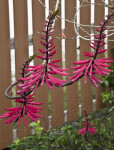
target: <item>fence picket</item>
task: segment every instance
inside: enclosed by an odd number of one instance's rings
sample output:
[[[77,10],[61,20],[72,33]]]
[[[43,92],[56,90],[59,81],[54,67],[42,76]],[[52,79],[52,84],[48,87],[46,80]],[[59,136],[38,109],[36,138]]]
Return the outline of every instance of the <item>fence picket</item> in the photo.
[[[112,47],[114,47],[114,45],[113,41],[109,41],[108,44],[108,50],[107,48],[108,52],[108,57],[110,57],[110,59],[114,60],[114,49],[112,52]],[[114,34],[110,36],[109,35],[108,40],[113,40],[114,38]],[[109,9],[108,12],[109,13],[114,13],[113,9]],[[110,26],[114,25],[113,24],[112,25],[109,21],[108,25]],[[113,17],[111,20],[112,23],[113,19]]]
[[[78,86],[77,88],[78,84],[77,83],[73,83],[75,84],[66,87],[66,91],[67,107],[67,118],[68,122],[72,121],[76,119],[76,111],[78,111]],[[66,39],[65,42],[65,56],[66,68],[69,68],[69,71],[70,75],[68,76],[72,76],[73,75],[72,72],[73,70],[69,67],[73,66],[73,60],[74,62],[77,58],[76,41],[76,39],[74,38],[74,40],[68,40]],[[75,0],[72,2],[70,2],[67,0],[65,2],[65,18],[68,18],[66,19],[72,20],[72,17],[73,19],[76,12],[76,2]],[[75,37],[76,37],[74,29],[74,24],[67,22],[66,21],[65,32],[66,38],[70,38]],[[68,80],[69,82],[71,81],[69,80]],[[70,33],[69,31],[70,28]]]
[[[13,107],[12,106],[11,100],[8,100],[5,96],[4,94],[6,89],[11,83],[11,70],[10,53],[10,41],[9,24],[9,19],[8,4],[8,0],[4,1],[5,0],[1,0],[0,3],[0,115],[2,115],[5,111],[2,109],[7,108]],[[12,135],[13,126],[12,124],[6,125],[8,124],[3,124],[3,122],[4,121],[0,120],[0,149],[2,149],[6,147],[7,145],[11,144],[11,143],[13,139],[13,133]],[[9,94],[11,94],[10,92]]]
[[[33,45],[34,53],[35,51],[38,55],[42,55],[41,54],[39,51],[39,47],[40,49],[42,45],[40,43],[41,39],[40,39],[42,32],[41,34],[41,29],[44,28],[43,23],[44,25],[45,17],[45,9],[38,1],[34,0],[32,1],[33,3],[33,10],[32,8],[33,12]],[[43,109],[41,112],[41,115],[44,117],[41,120],[41,125],[43,126],[44,130],[47,130],[49,127],[48,111],[48,90],[45,84],[43,87],[38,88],[36,92],[35,93],[35,97],[37,102],[41,102],[45,103],[41,106]],[[36,58],[35,61],[35,65],[41,64],[42,62],[41,60]],[[45,0],[43,0],[42,1],[45,5]],[[43,13],[38,13],[41,12]]]
[[[85,85],[84,80],[84,78],[82,78],[81,81],[81,96],[82,110],[86,110],[88,113],[92,113],[93,111],[92,93],[92,86],[89,80],[90,79],[87,79],[87,83]],[[88,7],[82,7],[80,10],[80,24],[84,24],[85,25],[90,24],[90,6],[86,6]],[[84,60],[88,58],[85,55],[84,57],[84,53],[85,51],[90,52],[90,41],[85,41],[87,40],[80,39],[80,60]],[[88,27],[84,27],[86,31],[90,31]],[[80,31],[80,34],[84,36],[85,35],[84,32]]]
[[[100,85],[95,89],[96,95],[96,110],[98,110],[105,107],[106,106],[102,103],[102,99],[101,94],[104,90],[102,85],[98,84]],[[99,26],[97,25],[99,25],[99,21],[100,23],[104,17],[104,5],[97,5],[99,6],[95,6],[95,25]],[[101,58],[105,57],[105,56],[104,52],[102,55],[101,53],[98,57],[97,55],[97,58]],[[104,3],[99,0],[97,0],[97,3],[99,3],[103,4]],[[100,13],[98,15],[98,13],[100,9]]]
[[[51,92],[51,97],[52,113],[52,127],[54,128],[59,126],[63,124],[64,122],[64,101],[63,92],[63,88],[54,87]],[[54,57],[54,60],[58,59],[62,59],[61,48],[61,40],[55,39],[54,38],[54,43],[56,47],[57,52],[56,53]],[[54,36],[59,36],[60,38],[61,34],[61,21],[59,18],[57,21],[56,19],[54,30]],[[55,7],[55,1],[50,1],[49,6],[50,10],[53,11],[54,11]],[[59,4],[59,15],[61,15],[61,9]],[[58,63],[58,65],[62,66],[62,63]],[[59,78],[63,78],[57,75],[56,77]]]
[[[22,62],[26,59],[28,59],[28,33],[27,16],[27,0],[19,0],[21,1],[16,0],[12,2],[14,2],[14,25],[15,41],[15,55],[16,71],[16,79],[20,78],[21,77],[18,73],[20,70],[20,66],[21,68]],[[29,135],[31,130],[30,131],[30,127],[26,127],[22,119],[21,121],[17,131],[17,136],[21,139],[25,136]],[[30,122],[28,118],[27,117],[27,122]]]

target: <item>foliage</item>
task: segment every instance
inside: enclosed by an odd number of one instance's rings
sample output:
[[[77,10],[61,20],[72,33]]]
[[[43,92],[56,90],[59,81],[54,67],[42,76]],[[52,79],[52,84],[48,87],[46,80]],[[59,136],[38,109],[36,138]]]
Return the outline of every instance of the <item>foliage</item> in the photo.
[[[104,80],[103,84],[105,85],[106,89],[106,91],[102,93],[103,103],[112,104],[114,101],[114,66],[111,67],[112,71],[110,74],[110,75],[107,76]]]
[[[106,89],[106,91],[102,93],[103,103],[107,103],[107,105],[114,103],[114,65],[113,63],[111,68],[112,72],[105,78],[104,77],[103,83]],[[112,55],[111,57],[114,58],[114,45],[111,49]]]
[[[114,113],[113,109],[110,109],[111,111],[107,111],[109,110],[109,108],[103,110],[98,112],[92,113],[94,114],[89,115],[89,117],[92,121],[92,123],[96,124],[96,130],[97,128],[96,134],[90,134],[88,137],[88,141],[85,140],[84,136],[80,136],[82,135],[78,134],[78,131],[82,125],[82,123],[84,120],[83,116],[82,118],[81,116],[76,122],[68,123],[63,126],[56,129],[52,129],[46,132],[42,133],[40,137],[38,135],[36,131],[36,134],[35,135],[31,135],[27,137],[21,141],[19,141],[19,139],[11,145],[9,146],[11,149],[12,150],[24,150],[22,149],[31,150],[75,150],[73,149],[80,150],[85,150],[83,149],[92,150],[112,150],[112,149],[114,146],[114,134],[113,130],[114,130],[113,124],[114,118]],[[40,128],[40,125],[38,121],[36,124],[32,123],[31,125],[35,127],[37,131],[37,127]],[[38,123],[38,126],[35,125]]]
[[[31,122],[29,126],[34,127],[37,137],[38,138],[40,139],[41,135],[41,133],[43,129],[40,125],[40,121],[39,120],[36,122]]]

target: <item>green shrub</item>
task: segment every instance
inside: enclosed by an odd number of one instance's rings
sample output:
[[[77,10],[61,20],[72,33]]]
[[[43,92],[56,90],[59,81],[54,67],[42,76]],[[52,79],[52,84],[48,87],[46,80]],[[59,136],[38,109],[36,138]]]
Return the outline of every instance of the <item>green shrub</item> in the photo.
[[[11,149],[12,150],[57,150],[85,150],[83,149],[92,150],[113,150],[114,144],[114,129],[113,125],[114,119],[114,113],[113,109],[106,108],[101,111],[97,112],[96,112],[89,116],[94,124],[96,124],[96,126],[95,126],[97,130],[96,134],[92,134],[88,136],[88,141],[85,140],[84,136],[79,135],[78,132],[82,125],[83,117],[80,117],[76,122],[68,123],[63,126],[56,129],[53,129],[49,130],[46,132],[41,133],[42,129],[39,122],[35,123],[36,124],[33,123],[30,125],[35,127],[36,133],[35,135],[31,135],[27,137],[20,141],[18,138],[14,143],[9,146]]]

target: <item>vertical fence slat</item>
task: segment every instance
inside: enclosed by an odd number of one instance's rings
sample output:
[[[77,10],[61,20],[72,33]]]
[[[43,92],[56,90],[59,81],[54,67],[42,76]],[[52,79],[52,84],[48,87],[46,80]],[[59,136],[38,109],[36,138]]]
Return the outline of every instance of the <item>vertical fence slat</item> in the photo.
[[[8,0],[4,1],[5,0],[1,0],[0,3],[0,115],[2,115],[5,111],[2,109],[7,108],[12,106],[12,101],[6,98],[4,94],[6,89],[11,83],[11,74],[10,51],[10,43],[9,26],[9,19],[8,4]],[[10,144],[11,144],[13,138],[12,129],[12,124],[3,124],[3,122],[4,121],[0,120],[0,149],[2,149],[6,147]]]
[[[95,5],[95,25],[97,25],[98,27],[99,23],[100,22],[104,21],[102,20],[104,17],[104,5]],[[102,93],[103,92],[103,88],[102,85],[99,84],[97,88],[96,89],[96,110],[98,110],[104,107],[105,106],[102,102],[101,92]],[[104,53],[103,54],[99,54],[97,57],[97,60],[99,58],[103,58],[105,56]],[[101,2],[101,0],[96,0],[96,3],[104,4],[105,3]],[[100,14],[99,12],[100,10]]]
[[[27,0],[15,0],[13,1],[14,3],[14,24],[15,40],[15,54],[16,70],[16,79],[20,78],[21,77],[18,73],[20,70],[21,65],[22,67],[22,62],[26,59],[28,59],[28,34],[27,17]],[[19,138],[23,138],[23,137],[28,135],[29,133],[30,135],[30,127],[26,127],[22,119],[21,118],[20,126],[19,124],[18,131],[18,136]],[[27,122],[30,122],[28,118],[27,116]]]
[[[108,57],[110,57],[110,59],[114,60],[114,49],[112,52],[111,48],[112,50],[112,47],[114,47],[114,34],[112,35],[107,39],[109,40],[113,40],[113,41],[109,41],[108,44],[108,51],[107,49],[108,53]],[[108,25],[110,26],[114,25],[110,23],[114,20],[114,16],[109,22]],[[113,13],[114,13],[114,10],[112,9],[108,9],[109,14],[110,12]],[[112,30],[112,32],[113,32],[113,31]]]
[[[76,119],[76,111],[78,111],[78,87],[77,83],[75,83],[71,85],[66,87],[66,91],[67,105],[67,118],[68,122],[72,121]],[[66,68],[70,68],[69,69],[70,76],[74,75],[72,73],[73,70],[69,67],[71,67],[72,64],[73,66],[73,61],[77,60],[76,59],[76,39],[72,40],[66,40],[65,43],[65,54]],[[65,3],[65,18],[69,20],[72,20],[73,19],[76,12],[76,1],[74,0],[72,2],[68,0],[66,0]],[[67,38],[69,38],[76,37],[74,29],[74,24],[67,22],[66,23],[65,30],[65,34]],[[70,28],[70,32],[69,30]],[[68,81],[70,81],[69,79]]]
[[[42,28],[44,28],[43,23],[44,25],[45,17],[45,9],[38,1],[34,0],[32,1],[33,7],[33,34],[33,48],[35,53],[35,50],[37,54],[40,55],[42,54],[39,51],[39,47],[40,49],[42,45],[40,43],[41,31]],[[41,114],[44,117],[41,120],[41,126],[43,126],[44,130],[47,130],[49,126],[48,111],[48,90],[46,85],[42,86],[44,87],[39,87],[35,93],[36,101],[39,102],[43,102],[44,104],[42,105],[43,111],[42,109]],[[35,65],[41,64],[43,62],[40,59],[36,58],[35,61]],[[42,1],[45,5],[45,0],[43,0]],[[39,31],[40,33],[38,33]]]
[[[63,88],[54,87],[51,92],[51,96],[52,112],[52,126],[53,128],[61,125],[64,123],[64,103]],[[57,52],[56,53],[54,57],[53,58],[54,60],[58,59],[62,59],[61,44],[61,40],[55,39],[54,38],[54,43],[56,47]],[[54,36],[61,36],[61,21],[59,18],[57,21],[56,19],[54,30]],[[55,7],[55,1],[50,1],[50,3],[49,7],[51,11],[54,11]],[[60,11],[61,9],[59,4],[59,15],[58,13],[59,17],[61,15],[61,11]],[[61,77],[57,75],[56,77],[58,78],[62,78]],[[61,66],[62,66],[62,63],[57,63]]]
[[[93,112],[93,108],[92,95],[92,86],[89,80],[90,79],[87,79],[87,83],[85,85],[84,80],[84,76],[81,80],[81,96],[82,110],[86,110],[89,113]],[[82,24],[86,25],[90,24],[90,6],[85,6],[87,7],[82,7],[80,10],[80,24]],[[90,41],[85,41],[87,40],[80,39],[80,60],[83,60],[88,59],[85,55],[84,57],[84,53],[85,51],[90,52]],[[84,27],[85,30],[88,31],[89,31],[89,28],[88,27]],[[83,37],[85,35],[84,32],[83,34],[81,30],[80,33]]]

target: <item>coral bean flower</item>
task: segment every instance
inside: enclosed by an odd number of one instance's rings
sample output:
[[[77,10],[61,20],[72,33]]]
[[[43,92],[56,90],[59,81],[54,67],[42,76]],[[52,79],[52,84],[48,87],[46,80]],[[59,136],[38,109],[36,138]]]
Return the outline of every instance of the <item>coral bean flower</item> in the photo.
[[[83,52],[85,53],[84,55],[90,58],[82,61],[75,61],[74,64],[79,66],[74,67],[74,66],[70,67],[75,70],[73,72],[75,75],[71,77],[69,77],[73,83],[74,82],[76,81],[83,76],[85,77],[85,84],[87,81],[87,77],[88,77],[90,81],[93,85],[93,86],[97,87],[98,86],[97,83],[101,83],[103,82],[95,77],[96,74],[101,75],[107,75],[111,73],[109,72],[113,71],[104,67],[109,67],[111,66],[106,64],[109,63],[113,62],[113,60],[109,60],[110,58],[111,57],[96,59],[97,55],[105,52],[107,50],[102,48],[102,46],[106,45],[105,44],[104,39],[106,38],[106,34],[104,34],[104,32],[107,28],[106,25],[111,17],[114,15],[110,14],[110,15],[106,17],[108,18],[102,23],[100,21],[99,25],[100,23],[100,28],[97,28],[96,30],[98,33],[98,35],[94,35],[94,41],[93,43],[92,41],[90,46],[94,51],[90,53],[88,52]]]
[[[9,112],[5,112],[5,114],[3,114],[0,118],[5,119],[9,118],[8,119],[7,121],[4,121],[5,124],[15,122],[17,122],[17,125],[19,125],[20,120],[22,117],[24,122],[28,127],[28,124],[26,120],[25,119],[25,115],[29,117],[31,121],[35,121],[36,122],[38,118],[41,118],[42,116],[37,114],[43,109],[39,107],[36,106],[39,105],[44,104],[42,103],[38,103],[34,102],[35,98],[34,97],[34,93],[32,94],[30,94],[31,92],[32,91],[30,86],[26,85],[27,84],[23,81],[19,86],[18,84],[18,87],[20,91],[17,91],[17,95],[19,95],[15,98],[14,102],[16,102],[18,106],[16,107],[10,108],[6,108],[4,109]],[[20,74],[21,74],[23,78],[24,77],[26,73],[25,69],[27,68],[29,63],[27,62],[29,62],[31,58],[30,59],[24,62],[21,69]],[[25,85],[29,87],[25,88],[27,89],[25,90],[24,91]]]
[[[44,103],[34,103],[33,101],[35,100],[33,96],[35,95],[34,94],[30,95],[26,95],[28,96],[26,98],[16,99],[15,102],[19,103],[19,106],[11,108],[6,108],[4,109],[8,111],[9,112],[4,112],[6,113],[1,116],[0,117],[0,118],[4,119],[11,118],[6,121],[4,121],[5,124],[10,123],[14,121],[15,123],[16,121],[18,126],[19,125],[20,119],[23,118],[23,120],[26,126],[27,125],[28,127],[28,124],[26,120],[25,119],[25,115],[27,115],[30,119],[31,121],[35,121],[36,123],[37,119],[37,118],[41,118],[43,116],[36,114],[40,112],[42,108],[34,106],[35,105],[40,105]]]
[[[89,120],[91,119],[87,117],[89,116],[88,115],[85,111],[86,115],[85,113],[85,119],[84,117],[85,120],[83,124],[81,124],[85,127],[79,130],[78,129],[78,133],[82,135],[82,136],[86,135],[84,136],[88,136],[89,132],[91,134],[95,134],[96,133],[96,129],[93,127],[91,127],[95,125],[96,124],[92,124]]]
[[[96,129],[91,127],[92,126],[96,125],[95,124],[91,124],[91,122],[88,122],[87,124],[86,120],[83,124],[84,128],[83,128],[79,130],[78,129],[78,133],[82,135],[83,136],[87,134],[88,137],[88,133],[93,134],[97,133],[96,132]]]
[[[49,16],[47,20],[46,19],[44,26],[46,27],[41,31],[43,32],[43,36],[40,38],[45,41],[40,41],[40,42],[43,46],[43,48],[38,50],[42,53],[42,56],[38,55],[36,55],[36,57],[43,60],[43,63],[40,65],[32,66],[28,66],[28,69],[26,69],[26,72],[28,72],[29,76],[19,79],[19,80],[23,82],[23,80],[25,84],[19,85],[20,88],[23,87],[22,90],[24,93],[26,90],[26,89],[31,87],[34,86],[34,90],[32,91],[35,91],[37,87],[44,84],[44,82],[46,83],[49,89],[52,89],[52,86],[56,86],[58,87],[63,85],[67,80],[59,79],[54,76],[59,75],[66,76],[70,74],[65,72],[69,69],[68,68],[64,69],[59,68],[60,66],[56,64],[58,62],[62,60],[58,59],[60,60],[54,60],[52,61],[51,59],[54,55],[56,52],[52,37],[53,33],[53,29],[52,26],[54,17],[52,13],[52,15],[51,17]],[[22,91],[17,91],[20,92]]]

